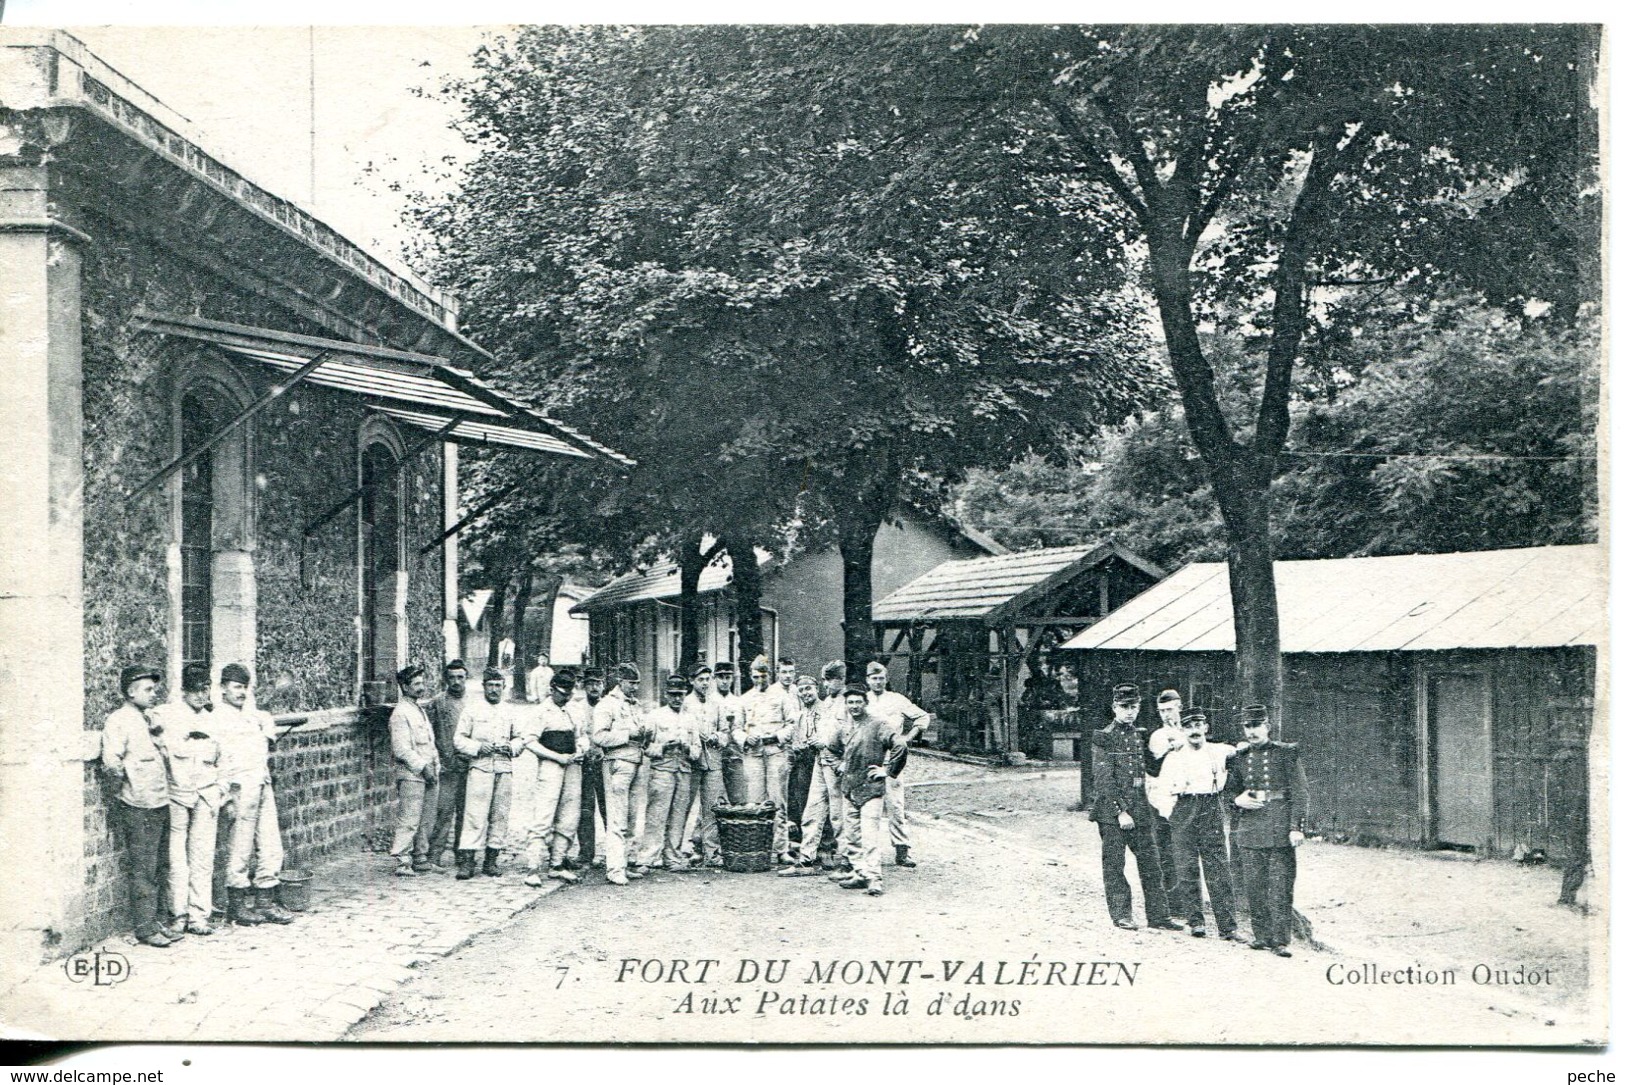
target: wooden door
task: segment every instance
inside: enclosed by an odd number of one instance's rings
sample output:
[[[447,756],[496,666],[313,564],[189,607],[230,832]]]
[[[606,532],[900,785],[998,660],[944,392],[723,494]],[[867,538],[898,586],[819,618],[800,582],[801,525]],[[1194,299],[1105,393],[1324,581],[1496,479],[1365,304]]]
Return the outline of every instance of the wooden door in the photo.
[[[1428,704],[1435,754],[1436,836],[1439,843],[1482,848],[1493,836],[1491,719],[1488,682],[1481,674],[1436,674],[1428,677]]]

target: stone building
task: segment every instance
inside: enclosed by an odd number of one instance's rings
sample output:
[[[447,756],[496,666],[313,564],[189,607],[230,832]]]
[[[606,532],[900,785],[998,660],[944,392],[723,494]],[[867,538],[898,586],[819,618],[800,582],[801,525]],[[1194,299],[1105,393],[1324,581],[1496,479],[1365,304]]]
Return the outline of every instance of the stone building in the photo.
[[[620,457],[473,377],[488,356],[457,331],[453,299],[389,268],[292,203],[268,193],[212,156],[186,122],[59,31],[0,31],[0,356],[6,368],[0,415],[0,749],[0,852],[8,859],[0,906],[6,960],[21,962],[68,951],[123,927],[126,873],[104,811],[110,795],[95,762],[103,717],[118,703],[117,668],[138,659],[161,666],[173,691],[185,662],[245,663],[256,676],[258,703],[285,724],[272,762],[291,865],[358,842],[389,813],[388,735],[363,706],[393,698],[393,672],[408,659],[435,667],[457,643],[458,443],[601,461]]]

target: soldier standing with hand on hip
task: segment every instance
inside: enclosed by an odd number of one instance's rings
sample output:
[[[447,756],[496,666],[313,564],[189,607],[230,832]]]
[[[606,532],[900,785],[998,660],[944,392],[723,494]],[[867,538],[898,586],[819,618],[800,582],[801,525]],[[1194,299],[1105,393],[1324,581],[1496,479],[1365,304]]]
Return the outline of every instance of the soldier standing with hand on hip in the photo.
[[[1243,732],[1247,747],[1231,767],[1228,791],[1238,812],[1233,838],[1241,856],[1253,932],[1252,949],[1270,951],[1280,957],[1290,957],[1297,848],[1304,842],[1309,792],[1296,745],[1271,740],[1267,706],[1256,704],[1243,707]]]
[[[276,801],[269,768],[269,752],[276,738],[275,722],[266,712],[246,707],[251,678],[245,666],[233,662],[222,668],[220,675],[222,705],[216,712],[216,737],[221,747],[221,780],[227,787],[227,806],[235,810],[227,882],[231,920],[239,925],[253,925],[260,922],[291,923],[295,916],[277,903],[274,896],[284,859]]]
[[[1126,852],[1133,851],[1144,899],[1148,927],[1159,929],[1181,929],[1170,920],[1152,819],[1153,815],[1145,790],[1145,745],[1143,732],[1135,726],[1141,704],[1138,686],[1123,683],[1113,688],[1113,723],[1093,733],[1091,750],[1095,801],[1091,813],[1101,836],[1102,879],[1109,912],[1116,927],[1134,930],[1131,890],[1125,875]]]

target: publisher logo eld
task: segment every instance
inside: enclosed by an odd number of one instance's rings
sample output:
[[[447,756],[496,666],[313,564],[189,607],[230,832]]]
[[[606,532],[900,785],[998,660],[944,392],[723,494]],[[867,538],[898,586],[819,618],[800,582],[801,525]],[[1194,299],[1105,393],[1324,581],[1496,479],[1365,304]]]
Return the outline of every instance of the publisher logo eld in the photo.
[[[90,982],[94,987],[111,986],[122,982],[129,977],[131,970],[128,960],[121,954],[111,951],[100,950],[73,955],[64,961],[64,968],[69,979],[76,983]]]

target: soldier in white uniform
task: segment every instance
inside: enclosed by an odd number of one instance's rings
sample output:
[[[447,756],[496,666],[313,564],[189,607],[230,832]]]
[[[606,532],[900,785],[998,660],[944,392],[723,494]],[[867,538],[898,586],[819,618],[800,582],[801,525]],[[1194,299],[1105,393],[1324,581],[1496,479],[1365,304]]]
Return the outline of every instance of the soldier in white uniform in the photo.
[[[742,751],[748,803],[770,802],[775,806],[773,852],[777,861],[788,863],[788,824],[785,800],[785,780],[787,773],[786,747],[790,726],[781,692],[770,684],[770,667],[765,657],[757,657],[751,668],[754,687],[740,698],[741,721],[736,726],[735,739]]]
[[[647,756],[649,780],[644,837],[640,865],[645,868],[663,867],[674,872],[688,870],[689,866],[681,852],[690,801],[694,758],[702,749],[694,715],[682,711],[689,684],[679,675],[673,674],[666,679],[666,702],[646,715],[646,725],[653,733]]]
[[[219,778],[220,744],[211,737],[213,716],[208,665],[190,662],[182,670],[182,700],[154,708],[150,716],[161,725],[169,783],[169,882],[172,922],[164,932],[173,939],[188,933],[206,936],[216,933],[210,922],[219,806],[222,800]]]
[[[624,663],[615,668],[616,685],[607,691],[593,711],[593,742],[602,751],[606,793],[605,837],[606,877],[611,884],[622,885],[643,875],[645,869],[638,865],[629,866],[629,851],[636,858],[636,819],[632,807],[646,802],[645,751],[649,736],[636,698],[641,676],[635,664]]]
[[[216,711],[216,739],[221,747],[221,779],[227,788],[225,807],[235,816],[226,881],[232,921],[243,926],[258,922],[291,923],[295,916],[274,901],[284,858],[274,790],[269,769],[269,752],[276,738],[276,725],[268,713],[246,706],[251,679],[246,667],[232,662],[221,669],[221,705]]]
[[[430,847],[438,814],[441,759],[433,724],[420,703],[426,692],[423,666],[411,665],[398,671],[396,677],[400,690],[399,699],[390,716],[389,724],[398,802],[397,819],[391,850],[396,862],[395,875],[405,877],[432,871]]]
[[[563,866],[573,840],[579,815],[581,755],[575,720],[567,710],[576,685],[573,674],[559,671],[548,678],[548,695],[532,719],[535,734],[526,733],[526,762],[533,765],[536,779],[529,791],[532,798],[530,809],[526,811],[524,841],[527,870],[525,884],[536,888],[542,884],[543,862],[547,861],[546,877],[574,883],[579,878]],[[574,782],[574,802],[570,801],[572,769]]]
[[[726,801],[722,767],[724,748],[729,741],[728,730],[720,711],[719,698],[714,689],[712,669],[701,663],[692,670],[692,689],[683,701],[683,712],[690,717],[690,724],[700,745],[693,763],[690,808],[698,807],[693,850],[697,861],[714,868],[721,865],[720,839],[714,809],[717,803]]]
[[[886,666],[878,661],[871,661],[866,667],[866,676],[870,713],[886,721],[898,731],[900,740],[895,770],[886,776],[885,804],[891,842],[894,847],[896,866],[908,868],[916,867],[917,863],[910,855],[910,842],[907,830],[906,789],[899,777],[907,765],[908,747],[927,730],[931,716],[904,695],[887,689],[888,673]]]
[[[1186,737],[1182,722],[1182,698],[1176,689],[1168,688],[1159,692],[1156,707],[1161,723],[1147,738],[1148,757],[1145,790],[1154,814],[1153,828],[1156,836],[1166,894],[1172,915],[1183,916],[1190,910],[1189,902],[1183,899],[1183,880],[1174,856],[1173,834],[1170,814],[1174,807],[1174,796],[1162,778],[1162,768],[1168,753],[1186,747]]]
[[[464,704],[454,738],[455,750],[470,762],[463,821],[459,841],[459,865],[456,877],[460,880],[472,879],[481,849],[485,855],[480,873],[493,877],[501,875],[499,860],[506,838],[512,800],[512,759],[523,747],[521,705],[504,701],[505,678],[498,669],[487,667],[483,675],[483,699]]]
[[[792,746],[805,749],[810,756],[813,770],[801,819],[799,849],[796,864],[781,872],[781,876],[794,876],[818,873],[821,846],[827,825],[831,828],[836,848],[840,849],[844,838],[845,806],[840,790],[840,739],[845,725],[844,698],[831,697],[819,702],[815,681],[809,674],[798,678],[798,689],[802,702]],[[825,853],[823,866],[827,869],[834,865]],[[844,682],[844,664],[839,674]]]

